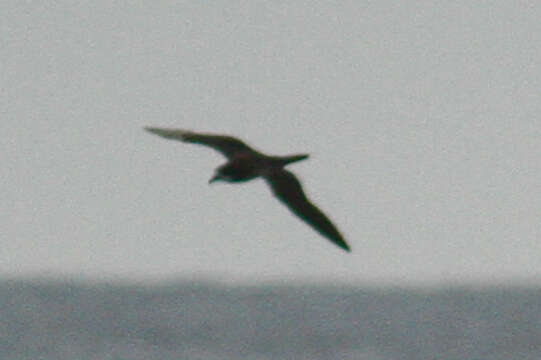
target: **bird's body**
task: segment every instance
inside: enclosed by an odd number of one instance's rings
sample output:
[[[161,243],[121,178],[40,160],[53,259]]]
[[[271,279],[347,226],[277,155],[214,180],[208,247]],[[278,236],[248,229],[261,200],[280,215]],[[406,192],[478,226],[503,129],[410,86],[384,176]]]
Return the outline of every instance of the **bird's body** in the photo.
[[[298,216],[321,234],[346,251],[351,249],[337,229],[325,215],[307,199],[300,183],[292,173],[283,168],[291,163],[309,158],[307,154],[302,154],[286,156],[269,156],[261,153],[251,148],[239,139],[228,136],[198,133],[177,129],[170,129],[147,127],[146,130],[150,132],[166,138],[209,146],[222,153],[229,161],[218,167],[214,176],[210,179],[209,183],[220,180],[235,183],[249,181],[258,177],[264,178],[271,188],[275,196],[291,210],[294,214]]]
[[[240,153],[228,162],[217,169],[217,174],[219,174],[221,180],[232,182],[243,182],[251,180],[258,177],[269,177],[273,172],[282,171],[284,166],[290,163],[306,159],[309,155],[298,155],[279,157],[271,157],[264,155],[255,156],[249,153]]]

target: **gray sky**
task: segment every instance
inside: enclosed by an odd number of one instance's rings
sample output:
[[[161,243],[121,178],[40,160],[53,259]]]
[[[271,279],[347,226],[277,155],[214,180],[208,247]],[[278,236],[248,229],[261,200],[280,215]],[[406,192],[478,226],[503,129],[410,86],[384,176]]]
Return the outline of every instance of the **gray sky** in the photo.
[[[208,277],[229,281],[297,280],[411,284],[525,281],[541,282],[541,187],[541,95],[541,3],[534,1],[401,1],[327,2],[305,1],[183,1],[1,2],[1,35],[0,160],[2,164],[0,214],[0,276],[83,276],[93,278],[155,279]],[[353,248],[353,254],[344,253],[293,216],[271,194],[262,179],[241,186],[224,184],[206,185],[215,167],[225,161],[219,154],[203,147],[166,141],[141,130],[149,124],[236,135],[260,150],[273,154],[309,152],[312,159],[289,167],[300,177],[309,196],[334,220]]]

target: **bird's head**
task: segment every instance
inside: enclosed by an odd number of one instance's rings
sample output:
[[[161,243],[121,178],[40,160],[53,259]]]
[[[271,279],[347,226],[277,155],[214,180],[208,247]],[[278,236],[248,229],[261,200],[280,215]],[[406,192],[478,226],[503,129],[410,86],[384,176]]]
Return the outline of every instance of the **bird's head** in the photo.
[[[225,180],[223,176],[220,172],[216,172],[211,179],[210,178],[208,183],[211,184],[217,181],[224,180]]]
[[[229,173],[230,171],[231,166],[230,165],[226,163],[216,169],[214,174],[212,178],[209,180],[209,184],[211,184],[218,181],[231,181],[231,177]]]
[[[213,176],[209,181],[209,184],[217,181],[234,182],[239,181],[239,174],[237,174],[238,170],[235,165],[230,163],[226,163],[217,168]]]

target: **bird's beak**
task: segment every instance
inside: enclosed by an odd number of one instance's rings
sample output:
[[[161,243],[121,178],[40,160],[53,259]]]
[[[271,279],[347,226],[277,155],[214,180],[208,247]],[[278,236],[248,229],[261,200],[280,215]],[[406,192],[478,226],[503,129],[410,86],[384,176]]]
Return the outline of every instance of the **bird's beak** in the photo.
[[[219,174],[215,174],[209,181],[208,184],[211,184],[221,179],[221,178]]]

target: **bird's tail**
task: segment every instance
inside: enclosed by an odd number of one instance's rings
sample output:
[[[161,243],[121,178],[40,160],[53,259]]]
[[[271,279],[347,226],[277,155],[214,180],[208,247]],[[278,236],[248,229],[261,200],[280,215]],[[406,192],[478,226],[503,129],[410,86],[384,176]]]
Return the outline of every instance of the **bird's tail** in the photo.
[[[288,165],[288,164],[299,161],[307,159],[309,156],[308,154],[298,154],[294,155],[286,156],[275,157],[273,160],[277,162],[282,166]]]

